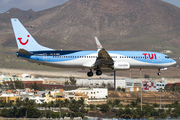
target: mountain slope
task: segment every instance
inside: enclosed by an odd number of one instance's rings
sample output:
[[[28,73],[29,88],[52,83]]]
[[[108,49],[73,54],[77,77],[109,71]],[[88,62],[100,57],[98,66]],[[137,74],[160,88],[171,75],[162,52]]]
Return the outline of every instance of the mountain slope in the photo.
[[[33,30],[32,28],[33,34],[47,37],[57,39],[49,44],[60,44],[55,48],[61,48],[65,49],[68,46],[72,46],[72,49],[76,49],[80,47],[84,49],[92,49],[94,44],[94,40],[93,36],[98,36],[101,41],[109,44],[110,49],[115,47],[110,47],[115,41],[114,45],[123,45],[125,39],[129,39],[137,37],[147,36],[155,34],[160,34],[164,32],[169,31],[176,27],[180,25],[180,10],[179,8],[164,2],[160,0],[152,0],[148,1],[140,0],[70,0],[70,1],[60,6],[47,10],[45,14],[26,24],[36,26]],[[148,41],[146,38],[142,41]]]

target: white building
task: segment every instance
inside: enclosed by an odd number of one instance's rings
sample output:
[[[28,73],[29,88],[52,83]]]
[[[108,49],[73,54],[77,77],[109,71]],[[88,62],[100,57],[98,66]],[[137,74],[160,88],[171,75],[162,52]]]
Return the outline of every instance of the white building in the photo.
[[[68,91],[66,92],[78,93],[82,93],[87,95],[88,97],[88,99],[106,99],[108,95],[108,91],[107,88],[79,88],[75,90]],[[66,96],[65,97],[66,99]]]
[[[103,87],[103,85],[104,83],[107,87],[108,83],[111,87],[114,87],[114,79],[78,79],[76,83],[78,86],[82,86],[97,87]],[[132,81],[134,82],[134,80],[132,79],[117,79],[116,82],[116,88],[121,87],[122,88],[126,88],[126,82],[129,81],[127,82]]]
[[[108,84],[109,85],[114,88],[114,79],[78,79],[76,83],[78,86],[82,86],[97,87],[105,87],[102,85],[106,85],[106,88]],[[129,88],[129,91],[133,92],[134,90],[134,84],[136,83],[140,83],[138,84],[142,83],[137,79],[138,80],[130,79],[123,78],[121,79],[117,79],[116,82],[116,88],[120,87],[123,88]],[[138,90],[140,89],[136,90],[136,91],[140,91]]]
[[[129,89],[132,93],[134,90],[134,80],[133,79],[129,79],[128,81],[128,79],[124,82],[126,82],[126,84],[125,88],[129,88]]]
[[[29,97],[29,100],[34,100],[36,102],[34,103],[41,104],[46,101],[46,98],[45,97],[33,96],[34,97]]]
[[[165,89],[165,86],[167,83],[156,82],[156,89],[157,91],[161,88],[164,92]]]
[[[172,53],[172,51],[170,50],[163,50],[162,53]]]

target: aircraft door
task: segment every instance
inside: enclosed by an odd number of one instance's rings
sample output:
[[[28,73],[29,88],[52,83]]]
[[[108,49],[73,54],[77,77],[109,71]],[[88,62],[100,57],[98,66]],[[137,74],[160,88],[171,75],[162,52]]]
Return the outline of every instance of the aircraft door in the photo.
[[[47,60],[47,54],[45,52],[43,55],[43,62],[46,62]]]
[[[161,59],[161,55],[159,55],[157,56],[158,62],[159,62],[163,61]]]

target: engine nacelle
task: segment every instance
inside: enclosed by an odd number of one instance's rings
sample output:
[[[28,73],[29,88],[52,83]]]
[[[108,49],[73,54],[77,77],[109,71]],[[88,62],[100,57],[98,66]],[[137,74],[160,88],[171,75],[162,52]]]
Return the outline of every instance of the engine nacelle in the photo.
[[[113,69],[114,68],[116,70],[126,70],[130,69],[130,64],[127,62],[115,62],[114,65]]]

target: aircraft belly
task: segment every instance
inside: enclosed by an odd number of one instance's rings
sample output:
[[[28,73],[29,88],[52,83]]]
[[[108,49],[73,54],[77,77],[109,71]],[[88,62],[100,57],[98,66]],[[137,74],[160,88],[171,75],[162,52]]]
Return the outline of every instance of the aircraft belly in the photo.
[[[143,62],[135,60],[131,60],[133,61],[129,61],[130,64],[130,68],[163,68],[171,65],[171,63],[153,63]]]
[[[77,59],[75,60],[66,61],[60,62],[46,62],[45,64],[53,65],[54,66],[59,67],[72,68],[81,68],[84,66],[81,66],[87,62],[93,61],[93,59],[84,60],[82,59]]]
[[[94,63],[91,61],[93,61],[97,60],[92,58],[86,59],[82,58],[80,59],[76,59],[67,61],[51,62],[43,61],[39,61],[34,59],[30,59],[22,57],[21,58],[26,60],[32,62],[39,64],[43,64],[44,65],[56,67],[69,68],[91,68],[87,66],[82,66],[85,64],[90,63]],[[142,68],[146,69],[151,68],[162,68],[166,67],[171,66],[172,63],[156,63],[144,62],[132,59],[124,60],[120,59],[115,61],[116,62],[128,62],[130,65],[130,69],[133,68],[137,69]],[[110,69],[112,68],[105,67],[101,67],[101,69]]]

